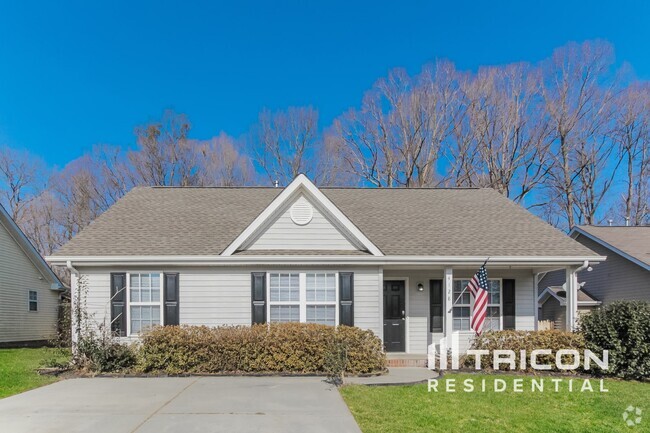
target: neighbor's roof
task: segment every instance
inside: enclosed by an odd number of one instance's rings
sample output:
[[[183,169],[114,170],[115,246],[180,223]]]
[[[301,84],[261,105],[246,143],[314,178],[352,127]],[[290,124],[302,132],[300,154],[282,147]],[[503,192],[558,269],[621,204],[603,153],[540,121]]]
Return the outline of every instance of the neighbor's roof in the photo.
[[[585,289],[580,288],[577,292],[577,299],[579,303],[594,303],[601,302],[591,295],[584,290]],[[550,286],[546,289],[553,292],[557,297],[562,299],[566,299],[566,291],[564,286]]]
[[[637,263],[647,269],[650,269],[650,226],[578,226],[572,230],[572,235],[581,234],[590,238],[617,253]]]
[[[57,290],[65,290],[64,286],[56,274],[52,270],[40,254],[11,217],[4,207],[0,204],[0,226],[4,227],[12,238],[38,270],[41,275],[51,284],[51,288]]]
[[[595,253],[491,189],[387,189],[365,188],[321,188],[322,192],[386,255],[449,256],[494,256],[597,257]],[[271,202],[283,190],[279,188],[220,188],[136,187],[57,252],[52,257],[79,256],[210,256],[220,254]]]

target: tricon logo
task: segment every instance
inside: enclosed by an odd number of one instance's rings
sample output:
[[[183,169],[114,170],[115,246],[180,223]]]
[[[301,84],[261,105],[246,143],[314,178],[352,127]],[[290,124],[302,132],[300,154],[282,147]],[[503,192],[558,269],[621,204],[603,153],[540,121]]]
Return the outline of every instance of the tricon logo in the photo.
[[[625,410],[622,415],[624,420],[629,427],[635,426],[640,424],[642,420],[641,413],[642,415],[642,409],[638,407],[634,407],[630,405]]]

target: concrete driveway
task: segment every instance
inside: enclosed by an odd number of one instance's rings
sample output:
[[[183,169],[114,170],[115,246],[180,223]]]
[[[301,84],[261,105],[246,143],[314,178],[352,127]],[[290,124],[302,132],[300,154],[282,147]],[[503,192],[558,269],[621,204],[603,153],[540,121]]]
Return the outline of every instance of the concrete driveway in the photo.
[[[359,429],[337,390],[319,378],[305,377],[192,377],[188,378],[114,378],[70,379],[0,400],[0,432],[93,432],[221,432],[236,433],[240,432],[289,433],[351,432],[360,433]]]

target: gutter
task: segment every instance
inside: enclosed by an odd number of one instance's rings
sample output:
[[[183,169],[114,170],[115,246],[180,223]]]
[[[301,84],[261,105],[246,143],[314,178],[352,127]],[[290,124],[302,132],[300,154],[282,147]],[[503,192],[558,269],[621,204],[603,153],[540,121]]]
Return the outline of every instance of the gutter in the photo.
[[[177,265],[200,266],[224,266],[243,265],[241,266],[296,264],[364,265],[392,265],[396,264],[407,265],[436,266],[462,265],[471,266],[480,266],[485,260],[485,256],[308,256],[270,256],[266,255],[254,256],[218,256],[68,256],[64,257],[50,256],[45,258],[50,264],[65,265],[70,269],[72,264],[88,266],[140,265]],[[589,261],[600,262],[605,260],[606,256],[577,257],[567,256],[503,256],[490,258],[490,264],[505,266],[553,266],[588,265]]]

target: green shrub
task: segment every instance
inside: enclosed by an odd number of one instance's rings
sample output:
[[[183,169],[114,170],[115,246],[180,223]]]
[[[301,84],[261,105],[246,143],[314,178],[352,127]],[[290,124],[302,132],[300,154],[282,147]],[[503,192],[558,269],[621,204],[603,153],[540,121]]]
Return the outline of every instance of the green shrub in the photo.
[[[522,349],[526,351],[526,371],[531,372],[535,371],[530,367],[530,356],[532,351],[538,349],[551,349],[551,355],[537,355],[537,364],[551,365],[553,370],[557,371],[555,363],[556,352],[561,349],[575,349],[582,355],[585,348],[585,343],[582,334],[552,330],[544,331],[524,331],[507,330],[503,331],[488,331],[477,337],[471,349],[488,350],[491,354],[482,356],[481,369],[494,369],[493,360],[493,350],[513,350],[515,354],[516,369],[519,369]],[[465,356],[462,364],[467,367],[473,368],[475,364],[474,356]],[[503,370],[510,370],[509,366],[501,363],[498,367]],[[562,360],[567,363],[571,363],[571,355]]]
[[[347,360],[345,372],[355,374],[382,371],[386,368],[385,355],[381,349],[381,341],[369,331],[343,326],[336,327],[314,324],[286,323],[279,324],[244,326],[229,326],[214,328],[202,326],[171,326],[154,328],[142,336],[138,357],[138,368],[145,372],[159,371],[171,374],[240,372],[247,373],[326,373],[333,353],[345,347]]]
[[[586,340],[587,348],[599,355],[604,349],[609,351],[609,368],[598,373],[629,379],[650,379],[650,303],[638,301],[619,301],[595,310],[581,318],[580,323],[581,330]]]

